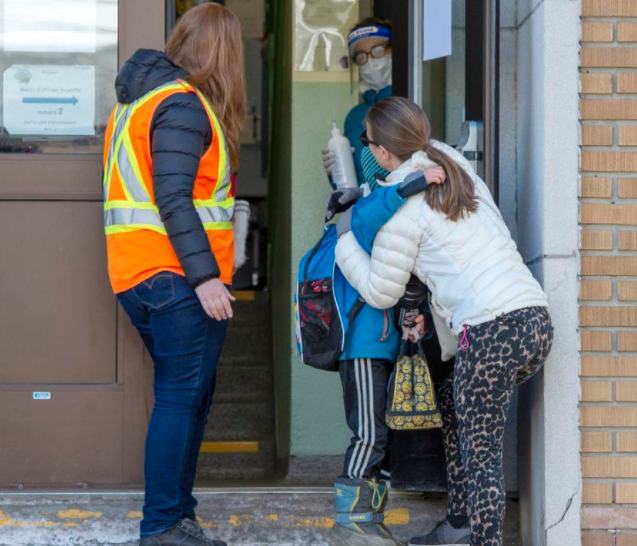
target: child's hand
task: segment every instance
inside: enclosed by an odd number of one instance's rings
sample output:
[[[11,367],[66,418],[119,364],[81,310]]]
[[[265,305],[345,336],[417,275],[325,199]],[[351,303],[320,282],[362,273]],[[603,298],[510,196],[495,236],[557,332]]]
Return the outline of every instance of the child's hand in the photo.
[[[403,335],[408,334],[408,338],[410,342],[415,343],[418,339],[422,339],[424,337],[425,329],[425,318],[423,314],[420,314],[416,316],[415,320],[410,317],[406,316],[405,320],[402,325],[403,331]],[[418,338],[415,337],[417,332]]]
[[[434,184],[435,185],[442,184],[446,182],[446,174],[443,168],[439,166],[435,166],[424,169],[424,174],[428,185]]]
[[[328,222],[338,213],[344,212],[356,203],[357,200],[363,196],[364,190],[360,188],[351,188],[339,189],[333,192],[329,197],[325,220],[325,222]]]

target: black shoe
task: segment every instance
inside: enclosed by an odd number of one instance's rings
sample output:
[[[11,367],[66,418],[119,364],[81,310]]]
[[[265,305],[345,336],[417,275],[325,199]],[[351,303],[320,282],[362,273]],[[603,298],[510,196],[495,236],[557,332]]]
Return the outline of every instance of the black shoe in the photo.
[[[140,546],[228,546],[224,541],[209,539],[205,537],[198,523],[192,520],[184,519],[179,522],[174,528],[156,536],[142,538],[140,542]]]
[[[199,534],[205,538],[209,538],[205,534],[202,528],[197,519],[191,518],[183,518],[181,521],[183,525],[187,527],[193,531]]]

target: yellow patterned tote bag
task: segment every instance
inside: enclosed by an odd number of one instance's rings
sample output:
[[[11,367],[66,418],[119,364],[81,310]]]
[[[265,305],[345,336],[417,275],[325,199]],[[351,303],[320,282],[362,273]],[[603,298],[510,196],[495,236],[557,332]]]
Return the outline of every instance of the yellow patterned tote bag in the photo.
[[[425,355],[419,339],[415,346],[416,352],[410,356],[406,354],[404,343],[390,379],[388,393],[386,419],[387,425],[394,430],[421,430],[441,427],[443,422],[437,404],[434,389]],[[410,344],[412,354],[415,344]]]

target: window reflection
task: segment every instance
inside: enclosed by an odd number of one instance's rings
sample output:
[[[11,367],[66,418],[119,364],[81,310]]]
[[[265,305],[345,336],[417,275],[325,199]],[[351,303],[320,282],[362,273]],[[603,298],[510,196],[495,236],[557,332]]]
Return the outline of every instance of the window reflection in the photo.
[[[0,0],[0,72],[2,76],[2,91],[0,95],[0,153],[102,153],[106,125],[115,100],[113,83],[117,72],[117,0]]]

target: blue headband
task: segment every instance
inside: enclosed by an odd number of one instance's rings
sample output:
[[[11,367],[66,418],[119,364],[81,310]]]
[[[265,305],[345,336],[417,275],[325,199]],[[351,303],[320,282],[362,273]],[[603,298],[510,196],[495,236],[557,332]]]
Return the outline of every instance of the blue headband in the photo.
[[[359,41],[367,38],[374,37],[385,38],[383,39],[391,40],[391,31],[388,27],[376,25],[370,25],[353,30],[348,36],[348,43],[350,55],[353,55],[353,46]]]

